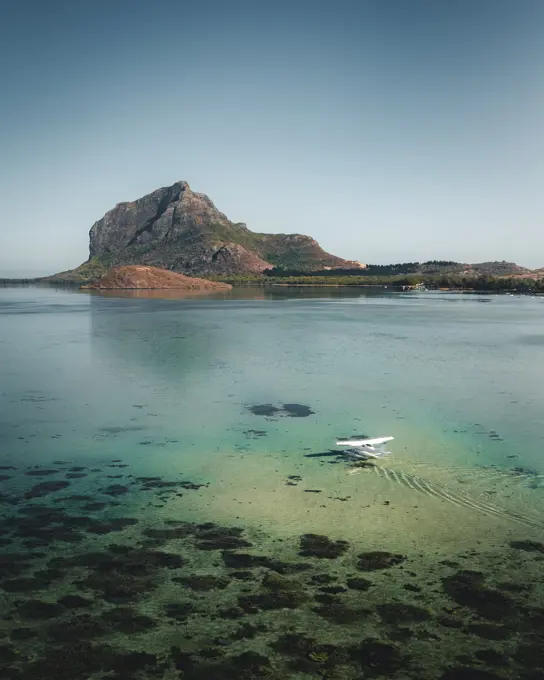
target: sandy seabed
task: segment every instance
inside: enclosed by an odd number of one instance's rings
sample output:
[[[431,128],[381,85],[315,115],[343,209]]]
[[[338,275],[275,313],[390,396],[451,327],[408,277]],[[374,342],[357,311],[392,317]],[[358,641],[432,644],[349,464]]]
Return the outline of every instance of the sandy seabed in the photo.
[[[23,680],[110,678],[120,680],[149,678],[214,679],[241,678],[310,678],[351,679],[373,677],[467,679],[541,678],[544,671],[543,646],[544,612],[541,492],[527,475],[486,471],[440,470],[399,460],[357,470],[329,456],[294,459],[284,454],[253,456],[246,451],[219,452],[191,464],[199,475],[180,474],[172,460],[162,459],[164,470],[145,477],[123,460],[76,465],[62,462],[24,468],[8,465],[3,470],[0,570],[2,610],[0,654],[2,677]]]

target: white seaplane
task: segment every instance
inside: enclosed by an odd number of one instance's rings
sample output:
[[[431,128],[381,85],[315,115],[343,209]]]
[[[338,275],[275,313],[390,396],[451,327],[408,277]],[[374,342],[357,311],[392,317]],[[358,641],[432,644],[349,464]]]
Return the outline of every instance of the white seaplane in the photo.
[[[346,447],[342,453],[349,458],[360,459],[365,460],[370,458],[377,459],[391,452],[384,449],[384,444],[395,438],[391,436],[367,439],[341,439],[336,442],[336,445]]]

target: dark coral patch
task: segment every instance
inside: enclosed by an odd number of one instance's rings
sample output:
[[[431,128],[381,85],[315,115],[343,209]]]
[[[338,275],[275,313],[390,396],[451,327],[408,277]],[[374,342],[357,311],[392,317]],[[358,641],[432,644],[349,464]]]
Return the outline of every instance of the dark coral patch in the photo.
[[[148,616],[138,613],[127,607],[118,607],[103,614],[100,619],[105,625],[113,630],[127,634],[131,634],[140,633],[154,628],[157,624],[155,620]]]
[[[443,579],[444,592],[459,604],[473,609],[482,617],[493,620],[499,620],[516,614],[515,602],[507,595],[497,590],[492,589],[486,586],[484,576],[479,572],[462,570]]]
[[[508,628],[504,626],[482,623],[473,623],[475,624],[470,624],[466,627],[466,631],[483,639],[500,641],[508,639],[512,633]]]
[[[459,667],[455,668],[452,668],[446,671],[440,676],[440,680],[503,680],[501,677],[495,674],[484,670],[468,667]]]
[[[91,569],[92,573],[85,579],[77,583],[83,587],[101,592],[103,597],[109,602],[120,603],[136,599],[142,594],[155,588],[157,571],[161,568],[177,568],[183,566],[184,560],[178,555],[157,551],[131,549],[123,550],[117,554],[99,553],[88,553],[72,559],[58,558],[50,562],[52,566],[60,565],[71,566],[85,566]]]
[[[245,547],[251,547],[252,543],[240,537],[244,529],[237,527],[221,527],[210,523],[197,526],[194,532],[197,542],[196,547],[201,550],[230,550]]]
[[[234,571],[229,573],[229,577],[242,581],[247,581],[255,579],[255,576],[254,572],[241,570],[242,571]]]
[[[0,555],[0,579],[8,578],[18,576],[29,568],[29,564],[34,558],[39,556],[39,553],[20,553],[8,552]]]
[[[165,613],[167,617],[175,619],[181,622],[186,621],[189,617],[195,610],[195,606],[190,602],[179,602],[175,603],[170,603],[165,606]]]
[[[354,659],[360,663],[364,671],[365,677],[382,676],[387,676],[395,674],[408,663],[408,657],[402,655],[398,648],[394,646],[375,639],[366,639],[357,647],[352,649],[352,655]]]
[[[227,579],[210,575],[192,575],[194,576],[180,577],[174,577],[172,581],[179,583],[195,591],[207,591],[215,589],[223,589],[227,587],[229,583]]]
[[[312,583],[319,584],[327,584],[335,582],[338,578],[329,574],[316,574],[311,577],[310,580]]]
[[[91,502],[93,499],[93,497],[89,495],[79,494],[73,494],[69,496],[60,497],[56,498],[54,502],[56,503],[71,502]]]
[[[0,647],[0,663],[4,664],[6,663],[10,663],[18,659],[18,657],[16,653],[11,646],[1,644]]]
[[[86,512],[95,512],[103,510],[107,505],[106,503],[98,502],[94,502],[87,504],[82,507],[82,510]]]
[[[118,484],[113,484],[101,490],[104,494],[116,497],[117,496],[123,495],[129,492],[128,487]]]
[[[327,596],[329,599],[322,605],[313,609],[314,612],[331,623],[342,625],[348,625],[361,622],[368,618],[370,611],[364,608],[358,607],[352,607],[336,600],[331,596]]]
[[[475,658],[484,663],[493,666],[502,667],[506,667],[509,663],[509,659],[506,655],[499,652],[493,649],[483,649],[477,650],[474,654]]]
[[[258,567],[265,567],[282,574],[294,573],[309,570],[313,567],[306,563],[288,563],[261,555],[253,555],[246,553],[238,553],[227,550],[221,551],[224,564],[229,568],[238,569],[246,569]]]
[[[138,523],[138,520],[134,518],[114,518],[107,521],[91,521],[86,528],[86,532],[97,534],[105,534],[117,531],[120,531],[130,526],[133,526]]]
[[[29,499],[44,496],[55,492],[63,489],[69,486],[69,482],[63,481],[52,481],[50,482],[43,482],[36,485],[34,487],[24,494],[24,498]]]
[[[367,591],[373,584],[373,582],[369,580],[362,577],[356,578],[351,578],[346,581],[347,587],[354,590],[363,591]]]
[[[531,540],[521,540],[510,542],[510,547],[514,549],[519,550],[530,552],[535,552],[544,553],[544,543],[539,542]]]
[[[294,403],[289,404],[283,404],[283,410],[288,416],[293,417],[307,417],[316,413],[308,406]]]
[[[400,554],[395,554],[383,551],[374,551],[359,554],[356,568],[362,571],[370,571],[387,569],[400,564],[406,560],[406,557]]]
[[[58,604],[66,608],[72,609],[87,608],[93,605],[93,601],[78,595],[67,595],[62,597],[58,600]]]
[[[260,405],[253,405],[249,407],[249,410],[255,415],[259,416],[272,417],[276,415],[282,411],[278,408],[270,404],[262,404]]]
[[[11,629],[10,638],[13,641],[22,641],[34,638],[38,635],[37,631],[28,628],[22,627]]]
[[[273,591],[251,595],[240,596],[238,599],[238,605],[247,613],[255,613],[260,610],[295,609],[299,607],[306,601],[306,597],[304,593],[300,591],[290,591],[275,590]]]
[[[349,543],[341,540],[333,541],[326,536],[314,534],[303,534],[300,540],[300,548],[299,555],[306,557],[313,557],[330,559],[334,559],[345,553],[349,547]]]
[[[55,603],[50,603],[39,600],[28,600],[18,605],[17,612],[22,618],[32,620],[45,620],[59,616],[63,613],[63,607]]]
[[[529,668],[537,668],[544,669],[544,647],[540,644],[520,644],[516,649],[514,657],[519,663]]]
[[[149,528],[144,530],[143,533],[147,537],[161,541],[166,541],[180,539],[192,535],[193,531],[192,525],[188,524],[180,524],[179,526],[168,528]]]
[[[139,651],[116,655],[112,661],[111,668],[116,674],[114,677],[115,680],[125,680],[132,676],[128,675],[142,670],[157,666],[157,659],[156,655]]]
[[[24,474],[27,476],[43,477],[59,473],[59,470],[55,469],[34,469],[26,471]]]
[[[47,588],[50,584],[47,580],[43,580],[39,578],[29,577],[23,577],[19,578],[5,580],[0,583],[0,587],[5,591],[15,593],[33,592]]]
[[[49,638],[58,642],[77,642],[81,640],[90,640],[98,637],[102,637],[110,632],[110,628],[98,618],[94,618],[88,615],[83,615],[61,621],[57,621],[53,623],[46,629],[46,633]]]
[[[392,624],[414,622],[421,622],[430,620],[431,616],[425,609],[414,605],[403,603],[386,603],[377,606],[376,609],[382,621]]]
[[[110,647],[95,645],[86,642],[76,641],[58,648],[47,648],[43,656],[36,659],[26,666],[24,673],[24,680],[44,680],[44,678],[55,678],[55,680],[84,680],[95,673],[111,670],[116,655]]]

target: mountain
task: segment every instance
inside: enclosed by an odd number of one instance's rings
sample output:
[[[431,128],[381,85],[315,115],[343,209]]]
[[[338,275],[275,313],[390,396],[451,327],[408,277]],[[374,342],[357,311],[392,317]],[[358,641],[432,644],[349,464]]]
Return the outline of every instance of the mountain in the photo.
[[[217,275],[259,273],[274,267],[294,268],[307,271],[329,268],[352,268],[361,266],[358,262],[348,261],[325,252],[313,238],[297,234],[261,234],[250,231],[244,223],[234,223],[218,210],[208,196],[192,191],[187,182],[179,181],[168,187],[161,188],[135,201],[119,203],[92,226],[90,233],[89,259],[77,269],[55,275],[54,280],[77,281],[94,280],[112,266],[142,264],[187,274],[204,275]]]

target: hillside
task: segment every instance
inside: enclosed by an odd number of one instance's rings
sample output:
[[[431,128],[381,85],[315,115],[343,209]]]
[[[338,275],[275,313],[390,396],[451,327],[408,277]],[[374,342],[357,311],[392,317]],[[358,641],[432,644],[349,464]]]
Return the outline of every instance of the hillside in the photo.
[[[228,284],[209,281],[204,279],[188,277],[184,275],[166,270],[153,267],[138,265],[114,267],[98,280],[91,284],[81,287],[92,289],[106,290],[121,289],[141,289],[156,290],[171,289],[204,292],[216,292],[232,290],[232,286]]]
[[[260,273],[275,266],[295,268],[305,271],[327,268],[355,268],[360,264],[339,258],[324,251],[313,238],[297,234],[264,234],[252,232],[242,223],[234,223],[218,210],[206,195],[193,192],[186,182],[180,181],[169,187],[163,187],[135,201],[119,203],[92,226],[90,231],[89,260],[77,268],[48,278],[60,282],[81,282],[94,280],[112,266],[143,264],[182,273],[198,275],[229,275],[247,273]]]

